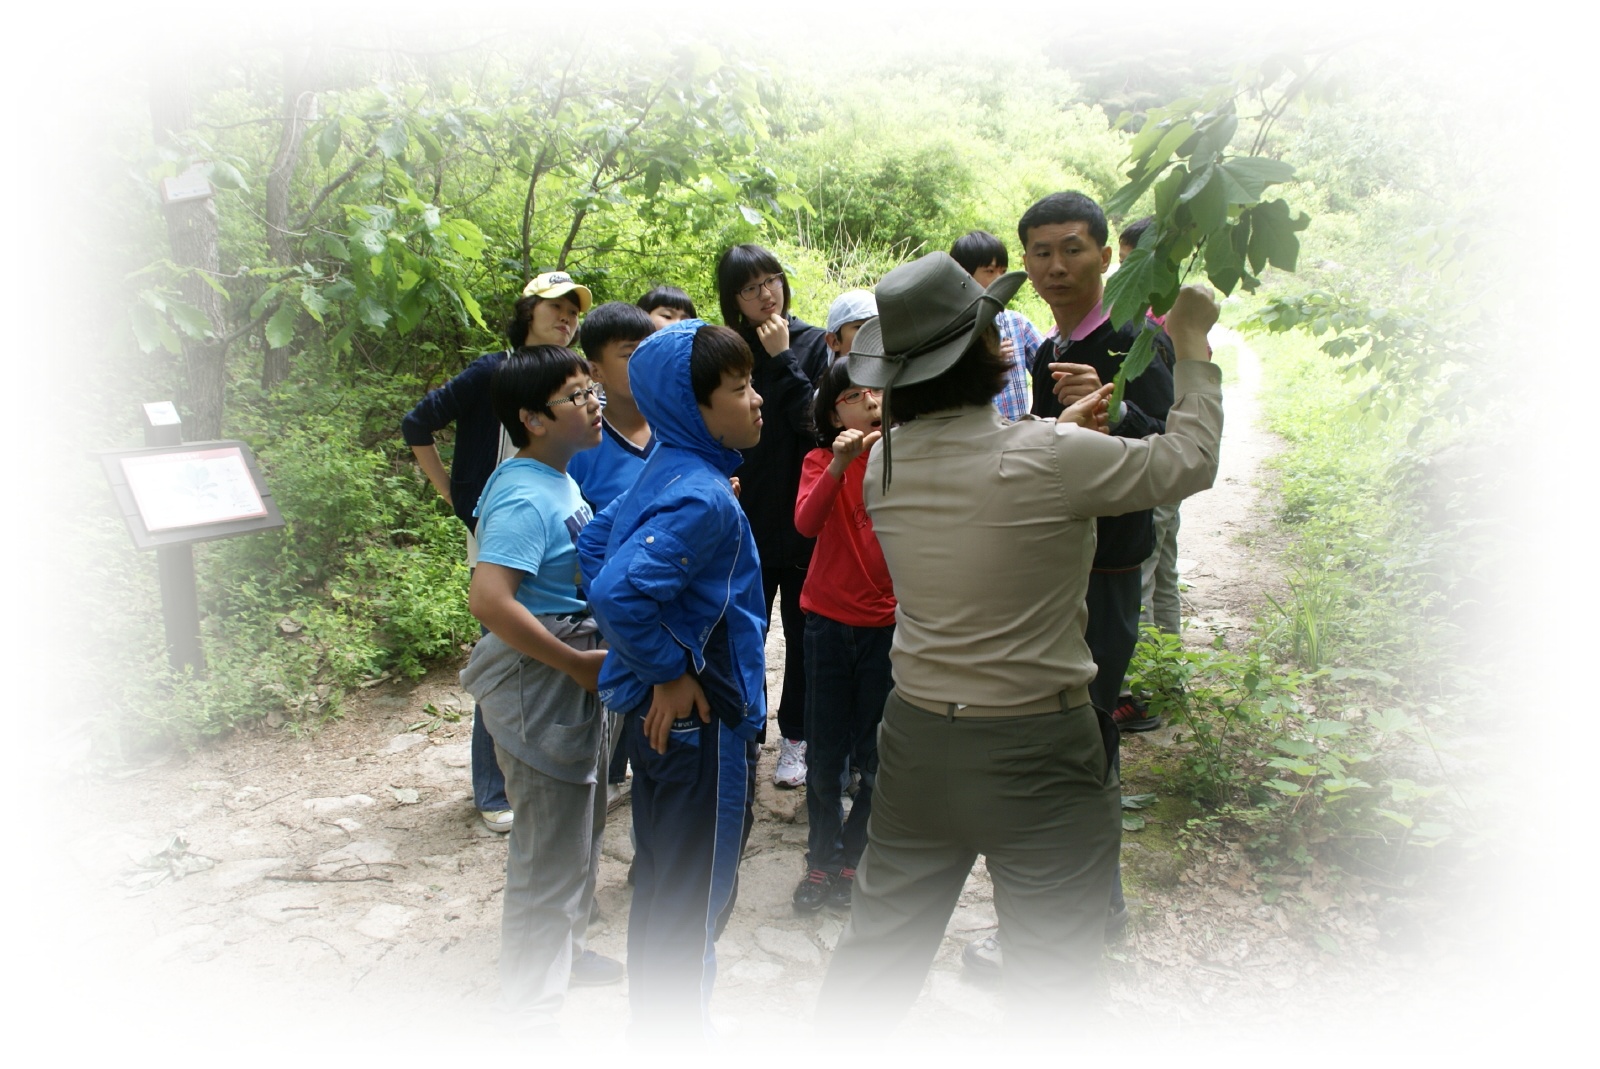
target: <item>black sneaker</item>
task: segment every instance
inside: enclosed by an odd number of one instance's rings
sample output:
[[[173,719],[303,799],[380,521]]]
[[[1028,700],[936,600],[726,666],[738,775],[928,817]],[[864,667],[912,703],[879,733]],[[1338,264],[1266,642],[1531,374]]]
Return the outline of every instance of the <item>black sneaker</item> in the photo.
[[[843,868],[838,875],[834,877],[825,897],[825,904],[831,908],[845,910],[850,909],[855,875],[855,870],[851,868]]]
[[[828,874],[820,870],[810,870],[797,886],[794,892],[792,900],[794,908],[798,913],[814,913],[821,909],[828,898],[834,879]]]
[[[592,950],[586,950],[572,962],[570,981],[573,986],[601,986],[620,982],[625,974],[625,967],[621,962],[601,955]]]
[[[1146,704],[1142,699],[1130,694],[1122,696],[1111,715],[1120,732],[1140,732],[1158,729],[1162,723],[1160,717],[1149,713]]]

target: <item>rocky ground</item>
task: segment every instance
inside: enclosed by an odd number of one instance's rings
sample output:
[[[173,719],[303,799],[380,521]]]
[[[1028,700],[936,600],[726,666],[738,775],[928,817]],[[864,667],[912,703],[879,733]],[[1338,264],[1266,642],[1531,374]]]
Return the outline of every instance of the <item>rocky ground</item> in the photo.
[[[441,1059],[493,1034],[497,944],[506,842],[478,824],[469,793],[469,700],[446,668],[415,684],[384,683],[352,698],[342,719],[305,731],[242,736],[201,752],[84,783],[83,820],[66,835],[53,905],[72,918],[61,961],[93,963],[77,973],[81,998],[101,1009],[116,1007],[129,1037],[223,1037],[238,1050],[334,1054],[431,1052]],[[1128,935],[1108,950],[1112,994],[1106,1040],[1121,1045],[1160,1039],[1194,1055],[1253,1037],[1289,1058],[1310,1052],[1281,1037],[1349,1036],[1353,1028],[1393,1027],[1404,1037],[1416,1006],[1455,1007],[1472,968],[1459,933],[1474,922],[1470,902],[1445,926],[1396,915],[1377,889],[1354,891],[1308,877],[1297,892],[1268,904],[1260,874],[1241,849],[1180,849],[1175,829],[1154,821],[1125,837],[1125,863],[1137,904]],[[755,828],[743,863],[738,907],[718,950],[717,1020],[757,1056],[777,1037],[799,1037],[842,920],[836,915],[796,916],[788,904],[806,844],[803,792],[773,788],[771,744],[763,753]],[[1228,389],[1223,469],[1215,488],[1184,505],[1180,555],[1185,560],[1187,641],[1240,640],[1271,584],[1272,534],[1262,511],[1259,466],[1276,444],[1253,424],[1257,364],[1246,349]],[[997,993],[962,979],[960,948],[995,925],[990,883],[980,861],[961,898],[922,999],[900,1034],[936,1053],[983,1048],[1005,1034]],[[625,802],[609,814],[592,947],[625,958],[630,811]],[[625,986],[573,991],[565,1015],[566,1038],[620,1050],[627,1015]],[[1125,740],[1126,794],[1157,789],[1149,767],[1175,742],[1169,727]],[[769,652],[773,676],[781,674],[783,637],[775,628]]]

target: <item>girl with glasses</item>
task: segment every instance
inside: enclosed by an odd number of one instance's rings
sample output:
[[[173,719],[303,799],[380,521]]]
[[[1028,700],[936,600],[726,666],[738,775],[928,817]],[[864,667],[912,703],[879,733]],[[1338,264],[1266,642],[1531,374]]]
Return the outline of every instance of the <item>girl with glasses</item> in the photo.
[[[739,332],[755,356],[751,385],[764,399],[765,428],[759,445],[744,452],[745,463],[735,474],[740,482],[740,502],[750,522],[760,557],[769,626],[774,598],[781,593],[781,617],[785,640],[785,668],[777,715],[781,737],[774,781],[779,787],[798,787],[806,780],[804,731],[805,675],[800,598],[814,543],[795,529],[794,514],[802,461],[813,440],[810,412],[814,386],[831,362],[823,331],[790,315],[791,288],[778,258],[760,245],[744,244],[727,249],[715,266],[722,321]]]
[[[839,360],[826,371],[813,404],[818,446],[805,455],[795,514],[797,530],[816,539],[815,551],[801,597],[805,628],[808,852],[807,871],[791,898],[796,912],[814,912],[824,906],[849,909],[856,868],[865,847],[878,761],[876,733],[892,683],[890,659],[896,605],[888,568],[863,505],[863,481],[869,452],[884,430],[879,391],[857,387],[850,382],[848,361]],[[862,775],[847,818],[840,800],[852,762]]]

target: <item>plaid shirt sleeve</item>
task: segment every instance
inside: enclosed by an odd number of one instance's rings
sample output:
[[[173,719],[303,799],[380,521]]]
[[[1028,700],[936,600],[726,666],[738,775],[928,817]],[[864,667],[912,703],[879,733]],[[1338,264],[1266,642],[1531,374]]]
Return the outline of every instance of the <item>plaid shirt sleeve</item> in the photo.
[[[1000,312],[996,319],[1002,342],[1011,341],[1013,350],[1013,360],[1002,389],[995,399],[995,406],[1003,418],[1013,421],[1021,420],[1031,410],[1031,391],[1029,373],[1035,356],[1044,339],[1029,320],[1020,313],[1007,310]]]

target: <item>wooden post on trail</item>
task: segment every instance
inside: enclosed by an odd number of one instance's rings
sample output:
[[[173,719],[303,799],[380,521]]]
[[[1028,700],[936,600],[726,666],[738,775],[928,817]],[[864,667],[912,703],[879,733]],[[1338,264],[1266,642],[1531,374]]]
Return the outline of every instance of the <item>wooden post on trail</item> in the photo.
[[[156,547],[160,590],[169,662],[176,672],[191,666],[197,673],[204,670],[205,662],[199,634],[199,612],[192,544],[186,542]],[[145,421],[144,442],[145,446],[176,446],[182,444],[182,424],[175,407],[168,401],[141,406]]]
[[[200,339],[186,335],[181,339],[187,386],[184,397],[191,421],[191,436],[202,440],[220,437],[225,389],[225,355],[223,297],[204,276],[216,277],[220,269],[217,209],[208,183],[196,179],[192,171],[163,183],[162,200],[173,263],[186,270],[177,282],[184,301],[203,313],[209,326],[209,336]],[[151,109],[155,142],[163,147],[178,148],[180,133],[190,125],[189,72],[180,64],[160,67],[152,79]]]

